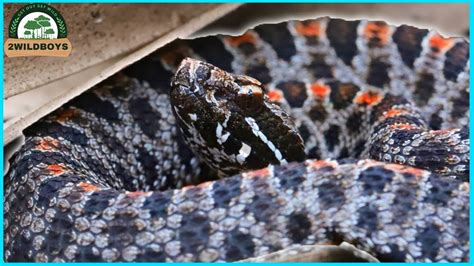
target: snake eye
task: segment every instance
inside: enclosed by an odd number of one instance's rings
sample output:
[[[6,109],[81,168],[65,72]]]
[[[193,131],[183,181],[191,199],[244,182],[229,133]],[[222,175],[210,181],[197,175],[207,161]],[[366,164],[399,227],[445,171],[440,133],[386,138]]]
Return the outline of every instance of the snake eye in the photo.
[[[263,91],[263,93],[266,93],[265,89],[259,81],[251,77],[242,75],[234,75],[234,82],[241,88],[245,88],[245,87],[253,89],[255,89]]]
[[[257,112],[263,106],[264,93],[261,87],[254,85],[245,85],[240,87],[237,97],[236,101],[240,108],[246,113],[250,113]]]
[[[261,87],[257,86],[252,84],[253,85],[247,85],[241,86],[239,92],[238,91],[239,96],[255,96],[260,97],[263,95],[263,91]]]

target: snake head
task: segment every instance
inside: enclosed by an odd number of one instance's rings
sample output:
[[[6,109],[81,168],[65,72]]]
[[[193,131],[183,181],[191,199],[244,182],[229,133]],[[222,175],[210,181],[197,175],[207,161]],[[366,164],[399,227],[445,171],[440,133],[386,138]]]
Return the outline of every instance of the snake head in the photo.
[[[266,94],[267,90],[258,80],[247,76],[232,74],[208,63],[188,58],[182,61],[175,74],[172,81],[170,95],[174,113],[185,140],[192,149],[194,153],[222,176],[233,174],[246,170],[263,168],[269,164],[285,164],[291,161],[301,161],[305,158],[303,142],[294,124],[287,113],[278,106],[270,102]]]

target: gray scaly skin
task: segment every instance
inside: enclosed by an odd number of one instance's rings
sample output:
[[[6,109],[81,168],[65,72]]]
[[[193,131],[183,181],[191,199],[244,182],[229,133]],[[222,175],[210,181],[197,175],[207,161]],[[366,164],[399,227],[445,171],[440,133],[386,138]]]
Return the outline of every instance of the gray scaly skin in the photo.
[[[4,258],[8,261],[233,261],[265,254],[297,244],[350,242],[384,261],[469,261],[469,161],[468,100],[469,66],[468,43],[458,38],[445,39],[433,32],[407,26],[393,27],[381,22],[322,19],[260,26],[238,37],[221,36],[174,42],[73,100],[27,129],[25,143],[12,158],[10,169],[5,178]],[[257,168],[209,183],[202,181]],[[169,89],[173,72],[171,96]]]

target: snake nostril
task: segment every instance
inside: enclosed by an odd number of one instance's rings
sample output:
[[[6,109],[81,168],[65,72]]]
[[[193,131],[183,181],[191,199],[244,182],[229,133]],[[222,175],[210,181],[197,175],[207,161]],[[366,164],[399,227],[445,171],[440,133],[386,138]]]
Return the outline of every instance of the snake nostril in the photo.
[[[226,91],[222,89],[217,89],[216,91],[215,89],[214,95],[215,99],[219,101],[225,99],[227,95]]]
[[[179,89],[177,88],[184,87],[189,88],[191,85],[190,81],[187,74],[185,74],[189,71],[185,68],[180,68],[175,74],[172,79],[171,82],[171,86],[172,90]]]
[[[181,85],[190,88],[197,85],[204,85],[205,82],[211,78],[212,70],[210,65],[204,62],[189,58],[185,58],[180,64],[175,74],[171,85],[174,86]]]

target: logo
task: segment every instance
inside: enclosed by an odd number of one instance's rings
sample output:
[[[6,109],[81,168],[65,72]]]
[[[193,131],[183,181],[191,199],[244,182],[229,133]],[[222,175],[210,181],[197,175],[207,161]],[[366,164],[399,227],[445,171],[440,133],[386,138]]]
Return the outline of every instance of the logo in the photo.
[[[72,48],[71,42],[67,38],[67,26],[61,14],[54,8],[48,5],[39,3],[35,3],[23,7],[14,14],[9,26],[8,33],[8,38],[4,45],[5,54],[9,57],[30,56],[43,56],[66,57],[70,55]]]

